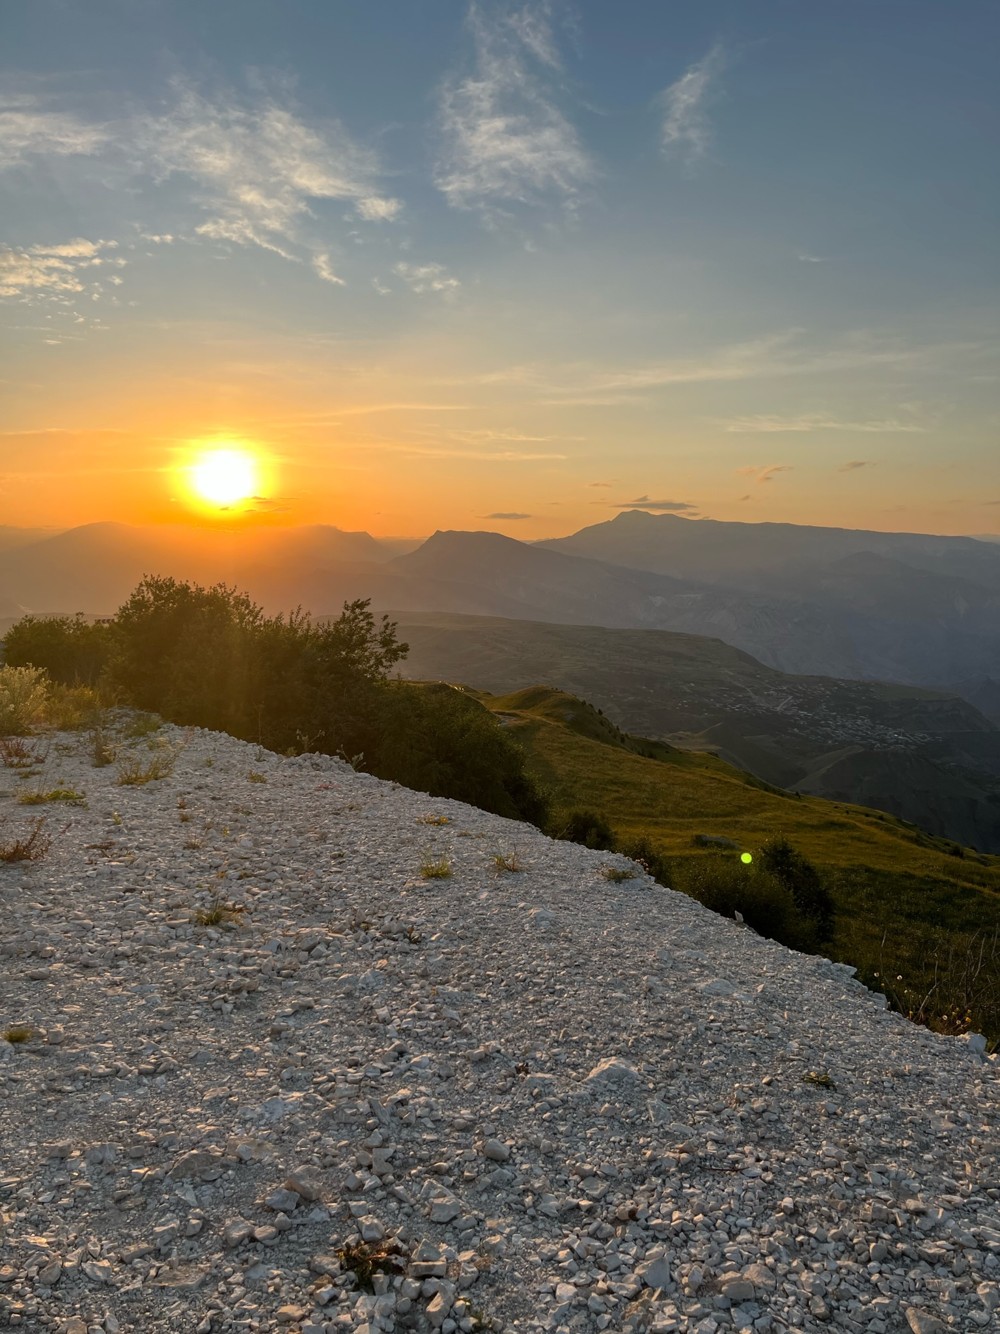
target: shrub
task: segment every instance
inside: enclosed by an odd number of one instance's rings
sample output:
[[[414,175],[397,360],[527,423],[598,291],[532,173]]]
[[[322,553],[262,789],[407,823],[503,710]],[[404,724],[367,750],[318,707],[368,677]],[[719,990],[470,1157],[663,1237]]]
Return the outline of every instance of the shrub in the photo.
[[[49,693],[48,683],[43,671],[34,667],[6,665],[0,669],[0,735],[26,735],[42,722]]]
[[[58,683],[50,687],[48,699],[45,706],[45,723],[56,730],[73,731],[94,725],[101,712],[101,704],[97,692],[89,686],[71,686]]]
[[[706,857],[689,864],[684,870],[676,887],[691,895],[712,911],[731,918],[739,913],[746,924],[759,934],[796,949],[806,951],[814,949],[817,942],[815,926],[800,914],[789,890],[772,874],[754,864],[750,866],[723,857]]]
[[[796,850],[785,837],[777,837],[766,842],[759,853],[763,869],[768,872],[790,893],[799,913],[814,923],[818,940],[827,941],[833,936],[834,906],[832,897],[815,866]]]
[[[603,817],[592,811],[577,810],[570,813],[558,828],[556,837],[581,844],[593,850],[608,851],[616,851],[616,842],[614,832]]]
[[[458,799],[504,816],[543,825],[548,809],[546,800],[527,771],[525,755],[518,742],[503,729],[494,716],[477,701],[446,685],[423,686],[405,682],[389,682],[374,688],[356,725],[364,731],[365,768],[374,774],[435,796]]]
[[[623,855],[638,863],[650,876],[660,884],[669,887],[673,877],[670,862],[652,846],[646,838],[640,838],[627,842],[619,842],[617,850]]]

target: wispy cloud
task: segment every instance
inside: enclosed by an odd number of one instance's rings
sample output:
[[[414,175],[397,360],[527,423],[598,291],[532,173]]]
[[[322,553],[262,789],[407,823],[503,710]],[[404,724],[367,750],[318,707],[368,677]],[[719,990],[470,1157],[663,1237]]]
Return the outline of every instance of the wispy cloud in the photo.
[[[479,208],[491,215],[502,214],[512,205],[571,201],[594,176],[594,167],[574,128],[556,104],[556,80],[561,67],[548,4],[530,3],[513,10],[507,4],[471,5],[468,21],[475,49],[473,73],[448,81],[441,94],[440,115],[443,145],[435,181],[451,205],[462,209]]]
[[[373,154],[355,142],[338,122],[310,125],[273,97],[242,104],[233,92],[204,96],[191,86],[178,85],[176,105],[166,115],[146,118],[137,128],[137,146],[144,166],[163,178],[176,174],[192,181],[207,219],[195,230],[202,236],[268,249],[288,259],[301,259],[306,252],[318,274],[328,282],[329,259],[325,247],[311,240],[306,224],[314,220],[317,201],[348,201],[362,220],[379,221],[397,216],[399,201],[382,196],[375,185],[379,167]]]
[[[345,286],[345,280],[337,275],[332,267],[329,255],[321,251],[313,257],[313,268],[321,279],[334,285]]]
[[[478,517],[491,520],[503,520],[508,521],[529,519],[533,516],[527,513],[519,512],[492,512]]]
[[[823,414],[803,414],[791,417],[761,414],[720,420],[716,423],[731,433],[794,433],[824,430],[878,434],[905,433],[923,433],[927,427],[917,422],[895,418],[859,420],[841,419]]]
[[[37,245],[22,249],[8,249],[0,251],[0,297],[27,300],[55,299],[65,303],[82,294],[99,295],[99,284],[108,266],[121,267],[127,262],[120,257],[106,254],[117,248],[117,242],[110,240],[89,241],[80,237],[68,242],[54,245]]]
[[[874,466],[873,462],[869,460],[852,460],[844,463],[838,469],[839,472],[844,473],[854,471],[862,468]]]
[[[448,297],[455,295],[461,285],[460,281],[449,274],[441,263],[430,263],[419,265],[399,261],[394,267],[394,271],[412,291],[418,294],[434,293]]]
[[[718,91],[718,80],[725,63],[724,52],[720,45],[715,45],[702,60],[690,66],[680,78],[661,93],[658,99],[663,113],[661,136],[663,151],[670,156],[678,152],[690,163],[705,156],[711,142],[711,130],[708,118],[708,108]]]
[[[813,254],[805,252],[800,252],[797,257],[800,262],[812,264],[821,264],[829,262],[828,257]]]
[[[698,507],[687,502],[681,502],[670,500],[654,500],[644,495],[630,501],[620,502],[594,502],[598,503],[607,503],[616,509],[641,509],[662,512],[683,512],[696,510]]]
[[[23,165],[36,156],[58,156],[91,155],[103,148],[110,138],[110,131],[104,126],[86,122],[69,113],[46,107],[38,97],[30,94],[7,93],[0,101],[0,170]]]
[[[554,441],[577,442],[586,438],[578,435],[552,434],[540,435],[530,434],[510,428],[479,428],[462,431],[448,431],[449,439],[461,440],[472,444],[500,442],[520,444],[530,444],[549,443]]]
[[[769,465],[765,466],[749,465],[736,470],[738,475],[753,477],[758,484],[770,483],[776,475],[793,470],[792,465]]]
[[[850,370],[866,372],[887,368],[897,371],[934,370],[996,357],[998,349],[994,340],[914,343],[899,338],[863,331],[847,334],[821,346],[807,339],[802,329],[789,329],[710,349],[697,356],[679,356],[630,366],[609,368],[586,363],[553,368],[519,366],[492,374],[493,382],[522,384],[547,396],[542,401],[567,405],[609,405],[641,400],[642,396],[673,385],[719,382],[733,382],[827,374]],[[724,419],[716,424],[737,430],[810,430],[814,429],[921,430],[926,428],[911,416],[862,423],[842,422],[819,413],[787,418],[765,415]]]

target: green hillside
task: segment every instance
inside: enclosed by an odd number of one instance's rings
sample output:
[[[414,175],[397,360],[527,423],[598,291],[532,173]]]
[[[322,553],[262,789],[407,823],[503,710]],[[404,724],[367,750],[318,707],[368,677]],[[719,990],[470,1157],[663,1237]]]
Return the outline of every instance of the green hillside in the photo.
[[[584,808],[603,816],[623,841],[645,838],[669,859],[676,887],[682,888],[693,867],[706,868],[759,849],[768,839],[783,835],[819,868],[833,894],[837,910],[835,934],[826,953],[856,966],[865,983],[885,990],[902,1011],[915,1011],[930,991],[924,1010],[936,1028],[962,1027],[970,1013],[972,1025],[1000,1039],[1000,858],[977,853],[923,832],[881,812],[783,792],[716,758],[623,734],[597,710],[565,692],[542,686],[497,696],[470,691],[505,722],[527,751],[531,769],[550,794],[557,815]],[[696,835],[728,839],[738,846],[727,854],[699,847]]]

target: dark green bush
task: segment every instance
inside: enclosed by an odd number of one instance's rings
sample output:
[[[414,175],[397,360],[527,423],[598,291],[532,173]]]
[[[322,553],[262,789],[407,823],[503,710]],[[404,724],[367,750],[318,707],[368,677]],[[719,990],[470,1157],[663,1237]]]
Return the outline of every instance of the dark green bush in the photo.
[[[89,623],[81,616],[44,618],[27,616],[11,627],[4,638],[3,655],[5,664],[16,667],[33,666],[44,670],[51,681],[68,686],[96,686],[106,670],[112,643],[112,627],[105,623]]]
[[[763,845],[759,855],[762,868],[769,873],[790,893],[799,913],[814,923],[818,940],[827,941],[832,937],[834,924],[834,902],[816,867],[794,848],[785,837],[775,837]]]
[[[524,754],[517,742],[478,701],[447,685],[421,685],[405,682],[388,682],[378,691],[378,706],[371,719],[371,727],[366,737],[358,736],[358,743],[364,742],[364,769],[433,795],[458,799],[501,815],[543,825],[547,816],[547,802],[526,771]]]
[[[592,811],[577,810],[572,812],[555,827],[554,837],[578,843],[595,850],[608,851],[616,851],[616,840],[613,830],[603,817]]]
[[[731,918],[739,912],[746,924],[759,934],[801,951],[808,952],[815,949],[818,941],[815,925],[799,911],[791,893],[773,874],[755,864],[748,866],[731,858],[711,856],[695,860],[686,865],[674,887],[683,890],[713,911]]]
[[[617,843],[617,851],[643,866],[650,876],[660,884],[670,887],[672,879],[672,869],[667,859],[653,847],[647,839],[641,838],[635,840]]]

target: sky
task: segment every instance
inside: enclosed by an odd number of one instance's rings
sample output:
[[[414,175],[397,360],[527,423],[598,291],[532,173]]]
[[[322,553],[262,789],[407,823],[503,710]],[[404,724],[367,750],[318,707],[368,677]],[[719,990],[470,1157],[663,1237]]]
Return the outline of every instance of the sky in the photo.
[[[1000,8],[991,0],[614,0],[87,0],[5,0],[0,22],[0,523],[60,527],[89,522],[328,524],[390,536],[484,527],[526,539],[567,533],[634,507],[689,516],[943,533],[1000,534],[1000,180],[994,166],[1000,135]],[[192,493],[192,471],[219,449],[253,463],[252,494],[226,504]]]

